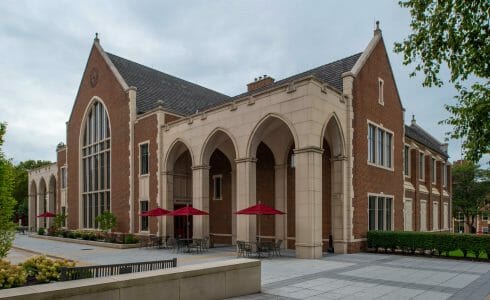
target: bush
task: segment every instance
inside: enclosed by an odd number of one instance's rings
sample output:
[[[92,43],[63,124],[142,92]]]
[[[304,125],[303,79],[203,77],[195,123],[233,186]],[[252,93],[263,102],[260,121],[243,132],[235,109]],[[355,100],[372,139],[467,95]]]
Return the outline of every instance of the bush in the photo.
[[[407,252],[415,253],[415,251],[424,252],[429,250],[432,254],[436,251],[439,256],[445,254],[448,256],[450,251],[460,250],[465,258],[469,252],[474,254],[477,258],[481,257],[485,252],[490,260],[490,236],[466,234],[462,234],[422,232],[403,232],[381,231],[369,231],[367,235],[368,243],[368,247],[375,248],[377,252],[380,248],[386,251],[390,250],[393,252],[398,249]]]
[[[39,236],[40,235],[45,235],[45,229],[41,227],[42,228],[39,228],[37,232]]]
[[[128,234],[124,236],[123,241],[124,244],[133,244],[138,243],[139,240],[132,234]]]
[[[59,280],[60,276],[60,267],[74,267],[76,263],[65,260],[55,260],[49,259],[45,256],[36,256],[27,260],[23,263],[19,265],[22,266],[29,277],[33,277],[39,282],[46,282],[55,281]]]
[[[0,260],[0,289],[7,288],[24,285],[27,280],[27,272],[23,268],[19,266],[11,265],[10,262],[4,260]]]
[[[112,212],[108,211],[104,211],[103,213],[96,217],[96,222],[100,225],[100,229],[105,232],[107,233],[109,231],[113,230],[116,226],[117,222],[117,218],[116,217]]]
[[[1,258],[5,257],[11,248],[13,241],[15,237],[15,231],[11,230],[0,230],[0,258]]]

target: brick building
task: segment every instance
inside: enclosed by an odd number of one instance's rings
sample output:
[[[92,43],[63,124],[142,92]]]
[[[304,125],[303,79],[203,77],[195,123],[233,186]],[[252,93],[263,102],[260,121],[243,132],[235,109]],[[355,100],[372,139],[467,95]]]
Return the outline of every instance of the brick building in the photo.
[[[150,218],[138,216],[140,212],[159,206],[171,210],[190,204],[199,209],[209,211],[210,215],[194,217],[191,232],[194,237],[210,236],[216,243],[232,244],[237,240],[253,241],[259,233],[263,239],[283,239],[285,247],[296,249],[297,257],[310,258],[320,257],[328,245],[331,234],[336,253],[355,252],[365,247],[367,229],[390,230],[448,230],[451,221],[449,169],[445,147],[417,125],[404,126],[404,110],[397,89],[379,27],[364,51],[342,59],[278,81],[268,76],[259,77],[247,86],[246,93],[230,97],[106,52],[95,38],[66,129],[66,145],[58,146],[56,167],[52,176],[62,183],[53,185],[55,197],[48,197],[39,190],[39,182],[46,180],[30,174],[30,227],[44,226],[34,215],[49,208],[68,213],[67,228],[96,228],[95,217],[105,210],[110,210],[118,217],[117,231],[139,234],[184,235],[185,220],[172,217]],[[287,213],[281,216],[262,216],[260,233],[257,228],[255,216],[236,215],[231,212],[254,205],[258,200]]]

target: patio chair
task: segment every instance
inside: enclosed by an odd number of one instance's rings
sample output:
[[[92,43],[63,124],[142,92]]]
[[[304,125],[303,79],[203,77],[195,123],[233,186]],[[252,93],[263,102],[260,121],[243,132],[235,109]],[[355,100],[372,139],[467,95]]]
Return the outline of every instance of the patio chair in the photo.
[[[209,248],[209,242],[210,238],[209,237],[205,237],[203,240],[202,245],[203,250],[207,252]]]
[[[281,255],[280,251],[281,247],[283,241],[282,240],[278,240],[274,243],[273,247],[272,252],[273,250],[273,255],[281,256]]]
[[[257,243],[257,247],[256,252],[257,252],[257,256],[260,257],[262,253],[266,253],[268,258],[269,257],[270,257],[274,249],[274,243],[268,241],[264,241],[264,242]]]
[[[252,252],[253,248],[251,243],[249,243],[242,241],[236,241],[237,249],[237,257],[249,257]]]
[[[192,252],[193,249],[195,249],[197,254],[203,251],[203,239],[193,239],[192,243],[188,244],[187,246],[189,250],[189,252]]]

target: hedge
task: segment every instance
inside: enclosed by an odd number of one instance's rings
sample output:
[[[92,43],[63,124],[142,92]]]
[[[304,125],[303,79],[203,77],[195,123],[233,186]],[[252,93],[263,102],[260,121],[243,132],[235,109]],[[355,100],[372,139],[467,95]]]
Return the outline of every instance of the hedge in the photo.
[[[382,249],[386,252],[390,251],[394,252],[398,250],[407,253],[416,253],[414,252],[424,253],[429,250],[432,254],[445,255],[449,256],[450,251],[460,250],[466,258],[468,253],[473,253],[475,257],[480,258],[485,253],[490,260],[490,235],[461,234],[429,232],[406,232],[384,231],[369,231],[367,235],[368,247],[378,250]]]

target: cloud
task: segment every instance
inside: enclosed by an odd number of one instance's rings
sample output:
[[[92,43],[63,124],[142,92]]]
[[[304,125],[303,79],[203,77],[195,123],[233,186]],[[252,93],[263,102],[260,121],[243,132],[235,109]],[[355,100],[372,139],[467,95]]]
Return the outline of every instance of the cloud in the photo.
[[[0,3],[1,18],[0,23],[0,70],[0,121],[7,121],[9,125],[4,149],[7,155],[18,161],[29,159],[55,159],[55,149],[57,142],[65,140],[65,122],[69,116],[95,32],[99,32],[102,46],[107,51],[230,95],[240,94],[254,77],[265,74],[279,79],[364,50],[371,37],[375,19],[379,19],[400,94],[405,107],[407,120],[415,113],[418,123],[442,141],[449,127],[438,125],[438,121],[448,117],[443,105],[451,102],[455,91],[450,87],[429,89],[420,87],[421,78],[409,78],[412,67],[402,66],[402,56],[392,53],[392,45],[409,34],[410,15],[393,1],[360,2],[356,1],[159,1],[93,1],[4,1]],[[450,154],[452,159],[460,159],[460,142],[450,141]]]

